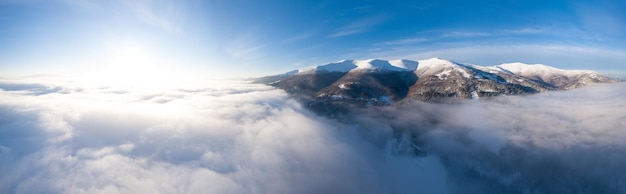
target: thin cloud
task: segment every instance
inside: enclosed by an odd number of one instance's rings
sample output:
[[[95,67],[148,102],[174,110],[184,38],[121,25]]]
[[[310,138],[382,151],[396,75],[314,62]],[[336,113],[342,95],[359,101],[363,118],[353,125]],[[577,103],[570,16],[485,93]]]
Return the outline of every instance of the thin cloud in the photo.
[[[594,35],[602,37],[607,35],[614,36],[618,36],[623,35],[626,30],[626,22],[622,19],[624,15],[622,11],[625,7],[623,3],[579,3],[574,5],[579,17],[579,21],[583,26],[586,31],[594,33]]]
[[[141,22],[161,29],[170,33],[183,34],[182,24],[184,23],[185,17],[185,12],[183,4],[170,0],[149,0],[127,1],[122,0],[110,1],[94,1],[72,0],[56,0],[56,2],[89,11],[93,11],[99,8],[104,8],[112,6],[115,6],[115,8],[129,12],[134,18]],[[32,2],[40,2],[36,0]]]
[[[488,36],[492,35],[491,33],[477,32],[469,32],[459,31],[455,31],[453,32],[447,32],[442,34],[441,36],[444,37],[469,37],[477,37]]]
[[[138,19],[148,24],[153,25],[169,32],[181,34],[184,31],[181,28],[181,24],[184,18],[184,10],[174,1],[168,0],[164,1],[144,0],[142,1],[121,1],[129,10],[135,14]]]
[[[318,32],[315,30],[311,30],[313,31],[305,32],[301,33],[286,39],[285,42],[288,43],[292,43],[309,38],[315,35]]]
[[[375,44],[376,45],[405,45],[419,43],[429,41],[429,39],[423,38],[409,38],[407,39],[399,39]]]
[[[328,37],[332,38],[345,36],[363,33],[368,31],[373,27],[382,23],[386,20],[387,20],[387,17],[380,15],[376,16],[361,19],[353,22],[344,27],[341,28],[334,33],[328,36]]]
[[[265,46],[260,45],[262,46],[241,47],[236,47],[229,49],[230,55],[235,58],[240,59],[257,59],[263,56],[262,51],[262,50]]]
[[[537,28],[525,27],[526,28],[512,29],[508,30],[504,30],[505,33],[516,34],[538,34],[545,33],[546,31],[546,30],[541,28]]]
[[[578,28],[573,26],[562,26],[558,27],[552,26],[537,26],[533,27],[528,27],[508,29],[503,30],[497,34],[494,35],[507,36],[511,36],[530,35],[549,36],[553,36],[565,38],[574,38],[583,40],[587,40],[598,39],[590,34],[586,32],[582,31]]]
[[[225,49],[226,53],[233,59],[242,60],[255,60],[261,58],[266,55],[265,48],[269,45],[261,43],[262,41],[259,40],[258,33],[260,33],[260,26],[252,26],[247,29],[236,35],[234,39],[230,40],[226,45]]]

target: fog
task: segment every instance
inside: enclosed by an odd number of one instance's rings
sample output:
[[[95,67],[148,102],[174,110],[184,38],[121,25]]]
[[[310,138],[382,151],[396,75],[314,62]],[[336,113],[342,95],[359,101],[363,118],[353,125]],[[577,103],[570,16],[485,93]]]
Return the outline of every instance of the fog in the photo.
[[[349,122],[355,120],[365,126],[388,126],[398,134],[410,137],[420,147],[419,151],[438,157],[446,170],[450,192],[457,193],[621,193],[626,191],[626,142],[622,141],[626,138],[626,83],[604,84],[569,91],[551,92],[527,96],[512,96],[487,99],[434,104],[430,103],[419,103],[407,104],[397,107],[372,108],[353,115]]]
[[[31,77],[0,80],[0,170],[0,193],[525,193],[618,193],[626,190],[626,146],[626,84],[603,84],[569,91],[433,104],[418,102],[397,106],[360,109],[341,119],[332,119],[314,114],[283,91],[264,85],[249,84],[245,81],[203,80],[193,83],[169,84],[166,88],[93,85],[68,80]]]

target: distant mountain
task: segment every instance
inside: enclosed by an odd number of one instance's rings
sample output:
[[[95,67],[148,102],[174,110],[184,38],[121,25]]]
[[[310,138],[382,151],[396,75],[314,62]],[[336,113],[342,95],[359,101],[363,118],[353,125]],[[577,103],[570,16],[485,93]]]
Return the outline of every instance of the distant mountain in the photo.
[[[618,80],[607,77],[592,71],[572,70],[564,70],[540,64],[509,63],[493,66],[482,66],[457,63],[452,61],[436,58],[416,61],[408,60],[382,60],[378,59],[364,60],[346,60],[294,71],[283,74],[258,78],[255,82],[268,84],[282,89],[312,104],[319,103],[346,103],[360,106],[377,105],[389,105],[395,103],[414,100],[429,101],[439,101],[452,98],[475,98],[508,95],[532,94],[545,91],[563,90],[581,87],[596,83],[605,83],[618,82]]]

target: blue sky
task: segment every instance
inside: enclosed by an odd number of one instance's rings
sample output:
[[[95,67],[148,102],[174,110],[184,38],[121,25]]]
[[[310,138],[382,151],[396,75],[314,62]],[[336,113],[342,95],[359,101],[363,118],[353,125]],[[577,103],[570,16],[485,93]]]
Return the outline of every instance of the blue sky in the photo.
[[[565,69],[591,69],[605,72],[626,70],[626,11],[626,2],[622,0],[606,1],[515,1],[511,0],[493,1],[300,1],[275,0],[251,1],[237,0],[186,1],[166,0],[140,0],[134,1],[108,0],[0,0],[0,72],[11,75],[81,73],[135,74],[139,72],[150,73],[191,73],[209,77],[241,77],[267,75],[345,59],[396,58],[419,59],[439,57],[461,62],[488,65],[510,62],[541,63]]]

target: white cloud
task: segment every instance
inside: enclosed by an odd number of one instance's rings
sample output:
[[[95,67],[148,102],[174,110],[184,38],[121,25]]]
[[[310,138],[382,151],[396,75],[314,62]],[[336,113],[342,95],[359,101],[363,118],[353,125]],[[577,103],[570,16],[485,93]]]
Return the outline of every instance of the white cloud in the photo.
[[[73,82],[48,81],[40,85],[33,85],[37,78],[26,80],[11,80],[12,86],[19,85],[19,90],[8,91],[0,90],[0,155],[0,171],[12,175],[0,177],[0,192],[87,193],[385,193],[392,191],[419,190],[441,191],[445,178],[443,168],[435,157],[411,158],[388,155],[380,146],[361,138],[355,127],[315,116],[279,90],[266,86],[227,81],[189,88],[165,88],[160,90],[95,86],[87,86]],[[26,91],[44,87],[61,87],[63,92],[54,92],[38,95]],[[406,176],[426,181],[430,184],[438,183],[437,187],[400,180]],[[154,98],[168,98],[167,102],[155,101]],[[419,172],[439,174],[434,178]]]
[[[282,91],[266,86],[236,81],[204,81],[200,84],[158,89],[125,88],[86,85],[49,78],[0,79],[0,170],[7,176],[0,176],[0,192],[7,193],[321,193],[401,193],[496,192],[513,193],[525,190],[553,193],[619,191],[624,183],[624,163],[626,116],[626,84],[604,84],[563,92],[552,92],[529,96],[515,96],[435,104],[422,102],[405,104],[401,107],[382,107],[357,110],[340,120],[332,120],[312,114]],[[61,88],[51,92],[45,88]]]
[[[626,84],[601,84],[585,88],[562,92],[550,92],[528,96],[513,96],[473,101],[452,102],[440,104],[422,103],[406,104],[398,108],[378,108],[353,115],[365,129],[375,129],[381,126],[389,126],[399,133],[412,134],[414,139],[424,149],[441,158],[449,176],[449,185],[452,192],[487,193],[492,192],[515,193],[529,190],[548,193],[597,192],[603,191],[616,192],[622,190],[625,183],[622,174],[626,168],[618,164],[626,162],[626,158],[622,154],[626,149],[624,128],[626,130]]]

